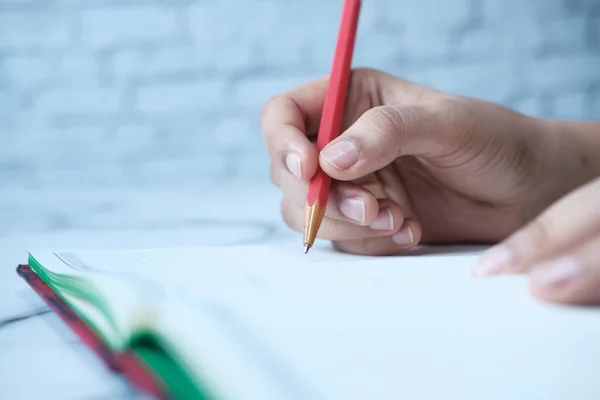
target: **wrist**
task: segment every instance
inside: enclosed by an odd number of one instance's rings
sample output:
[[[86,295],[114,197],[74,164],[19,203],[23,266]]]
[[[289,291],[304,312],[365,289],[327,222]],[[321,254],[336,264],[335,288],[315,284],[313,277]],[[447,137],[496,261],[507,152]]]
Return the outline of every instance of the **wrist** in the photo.
[[[600,122],[581,122],[545,119],[537,119],[535,123],[539,128],[540,136],[540,151],[545,151],[544,164],[544,176],[543,183],[545,196],[543,200],[545,204],[544,209],[568,193],[587,183],[600,175]]]
[[[555,150],[561,158],[562,163],[561,167],[566,169],[567,173],[574,172],[577,176],[579,181],[583,181],[578,186],[596,177],[600,176],[600,122],[587,122],[541,119],[540,122],[546,131],[555,136],[558,148]]]

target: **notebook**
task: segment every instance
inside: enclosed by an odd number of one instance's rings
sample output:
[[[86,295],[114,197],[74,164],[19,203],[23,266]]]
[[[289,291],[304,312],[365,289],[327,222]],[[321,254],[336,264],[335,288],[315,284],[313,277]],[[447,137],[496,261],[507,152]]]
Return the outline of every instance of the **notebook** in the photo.
[[[586,399],[598,398],[600,387],[596,372],[600,366],[600,315],[593,309],[554,306],[536,301],[530,295],[525,278],[516,276],[489,280],[473,279],[470,272],[480,252],[448,248],[423,248],[403,256],[371,257],[340,253],[321,243],[305,255],[297,244],[287,244],[164,249],[88,250],[31,249],[28,266],[91,328],[112,352],[135,354],[158,378],[168,397],[178,399],[310,399],[421,398],[499,399],[503,398]]]

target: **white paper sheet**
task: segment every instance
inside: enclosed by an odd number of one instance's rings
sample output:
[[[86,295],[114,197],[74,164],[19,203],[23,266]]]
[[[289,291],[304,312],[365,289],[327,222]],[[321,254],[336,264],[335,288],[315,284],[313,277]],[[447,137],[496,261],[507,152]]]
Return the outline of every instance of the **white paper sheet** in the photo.
[[[503,399],[507,398],[600,399],[600,383],[596,374],[600,366],[600,313],[594,309],[566,308],[541,303],[531,298],[525,277],[506,277],[494,279],[475,279],[470,274],[478,253],[438,253],[395,257],[360,257],[334,252],[325,247],[314,248],[305,256],[299,248],[282,246],[241,246],[215,248],[120,252],[76,253],[77,258],[92,266],[119,275],[136,283],[151,281],[163,290],[169,303],[181,302],[190,313],[198,312],[196,323],[180,319],[171,323],[170,330],[181,336],[179,346],[196,360],[219,358],[219,347],[209,348],[193,341],[199,339],[197,322],[210,318],[212,327],[237,350],[227,352],[228,363],[237,374],[215,371],[215,378],[247,394],[243,398],[264,398],[264,393],[252,392],[252,388],[272,386],[289,390],[289,398],[300,397],[307,391],[317,397],[337,399],[400,398]],[[264,385],[256,383],[261,375]]]

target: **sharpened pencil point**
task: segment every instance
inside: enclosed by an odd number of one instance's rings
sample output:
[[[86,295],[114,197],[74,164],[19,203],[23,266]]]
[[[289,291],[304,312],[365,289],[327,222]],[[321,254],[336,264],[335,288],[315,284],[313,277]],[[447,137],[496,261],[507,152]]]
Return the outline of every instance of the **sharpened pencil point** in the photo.
[[[305,244],[304,247],[304,254],[308,254],[307,253],[309,250],[311,246],[309,244]]]

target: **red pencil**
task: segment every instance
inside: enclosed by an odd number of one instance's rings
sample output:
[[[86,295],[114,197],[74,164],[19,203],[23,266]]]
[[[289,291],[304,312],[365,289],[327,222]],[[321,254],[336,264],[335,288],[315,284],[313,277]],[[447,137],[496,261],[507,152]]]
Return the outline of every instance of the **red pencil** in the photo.
[[[351,64],[355,42],[359,13],[361,4],[361,0],[345,0],[330,77],[323,108],[322,117],[319,129],[316,147],[319,152],[340,134],[342,121],[351,69]],[[307,196],[305,210],[304,237],[304,252],[307,253],[314,243],[321,224],[324,217],[330,191],[331,178],[322,171],[320,166],[311,180]]]

